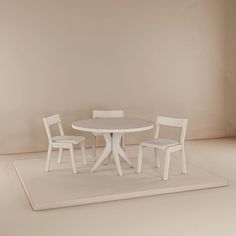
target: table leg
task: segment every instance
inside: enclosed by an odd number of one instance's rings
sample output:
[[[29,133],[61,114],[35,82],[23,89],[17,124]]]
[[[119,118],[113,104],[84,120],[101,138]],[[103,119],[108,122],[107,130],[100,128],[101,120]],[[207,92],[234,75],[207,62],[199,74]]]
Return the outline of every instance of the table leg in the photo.
[[[130,160],[123,149],[122,148],[121,146],[118,146],[118,152],[120,155],[130,166],[131,167],[133,168],[133,166]]]
[[[112,150],[114,157],[115,162],[117,169],[119,175],[121,176],[123,175],[120,163],[120,160],[118,151],[118,147],[120,144],[120,135],[118,134],[113,134],[113,138],[112,142],[113,140]]]
[[[118,172],[118,173],[121,177],[123,175],[120,163],[120,159],[119,154],[132,168],[133,166],[131,162],[124,151],[121,146],[121,142],[122,134],[116,133],[111,134],[104,134],[104,136],[106,144],[105,148],[102,154],[97,161],[93,167],[91,171],[92,172],[94,172],[102,163],[105,159],[109,157],[112,152]]]
[[[113,152],[112,154],[113,146],[113,140],[112,142],[113,138],[113,133],[110,133],[111,139],[111,152],[110,153],[106,159],[103,163],[104,165],[108,165],[112,158]]]
[[[101,155],[96,162],[91,171],[92,172],[94,172],[102,163],[110,154],[112,151],[112,139],[110,134],[104,134],[104,136],[106,144],[104,149]]]

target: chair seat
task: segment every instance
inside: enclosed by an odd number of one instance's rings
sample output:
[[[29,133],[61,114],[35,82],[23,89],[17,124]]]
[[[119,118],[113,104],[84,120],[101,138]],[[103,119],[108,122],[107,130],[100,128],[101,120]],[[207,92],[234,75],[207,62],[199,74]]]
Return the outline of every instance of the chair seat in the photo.
[[[170,139],[152,139],[154,140],[150,140],[142,142],[141,145],[149,147],[154,147],[162,149],[165,149],[171,146],[179,145],[180,144],[179,141]]]
[[[54,142],[63,143],[67,143],[78,144],[85,140],[85,138],[81,136],[56,136],[52,138]]]

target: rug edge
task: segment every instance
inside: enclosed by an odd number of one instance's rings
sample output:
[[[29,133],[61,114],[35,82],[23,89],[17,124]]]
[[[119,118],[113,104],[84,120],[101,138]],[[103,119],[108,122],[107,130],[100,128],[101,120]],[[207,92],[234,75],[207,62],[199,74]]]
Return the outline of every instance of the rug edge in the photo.
[[[77,206],[84,205],[115,201],[132,199],[136,199],[138,198],[155,196],[169,194],[194,191],[211,189],[214,188],[225,187],[229,185],[227,180],[212,173],[208,172],[210,171],[203,170],[215,176],[219,179],[217,182],[201,184],[196,185],[192,186],[183,186],[172,188],[167,188],[163,193],[163,189],[155,189],[135,192],[127,193],[115,194],[106,196],[102,196],[92,197],[84,199],[78,199],[66,201],[57,202],[53,203],[46,203],[40,204],[34,203],[28,190],[24,183],[23,179],[17,167],[17,162],[21,162],[23,160],[15,160],[13,163],[15,169],[18,177],[20,181],[31,207],[33,211],[41,211],[46,210],[57,209],[67,207]]]

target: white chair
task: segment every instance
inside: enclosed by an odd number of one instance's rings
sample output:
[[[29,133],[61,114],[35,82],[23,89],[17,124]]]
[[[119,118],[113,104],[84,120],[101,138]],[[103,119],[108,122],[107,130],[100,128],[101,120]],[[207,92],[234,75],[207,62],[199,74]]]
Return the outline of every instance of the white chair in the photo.
[[[61,120],[59,115],[55,115],[45,118],[43,118],[43,120],[48,138],[49,143],[48,150],[46,165],[45,171],[49,171],[49,168],[52,151],[53,148],[59,148],[58,163],[61,163],[63,149],[68,149],[70,150],[70,154],[72,165],[73,173],[77,173],[75,164],[74,153],[74,145],[79,144],[81,145],[81,150],[82,154],[83,164],[86,165],[85,150],[84,142],[85,138],[80,136],[65,136],[64,133]],[[58,125],[60,136],[54,136],[53,138],[50,127],[51,126],[53,125]]]
[[[122,110],[93,110],[93,118],[123,118],[124,116],[124,111]],[[93,133],[92,146],[92,156],[95,161],[96,153],[96,137],[99,136],[103,136],[103,134],[99,133]],[[124,135],[123,135],[121,140],[122,144],[122,148],[124,149],[125,147]]]
[[[137,171],[139,173],[141,173],[142,166],[143,152],[143,148],[146,147],[154,148],[154,152],[156,167],[160,167],[160,163],[158,153],[157,154],[158,149],[166,150],[164,151],[166,152],[165,159],[165,163],[164,167],[163,180],[167,180],[168,178],[169,172],[170,158],[170,154],[173,152],[180,151],[181,155],[181,163],[182,173],[185,174],[187,173],[186,166],[185,154],[184,145],[187,126],[188,120],[186,119],[181,119],[159,116],[157,118],[154,139],[152,140],[142,142],[139,146],[139,153]],[[168,139],[164,139],[158,138],[160,126],[165,126],[181,128],[181,135],[179,140]]]

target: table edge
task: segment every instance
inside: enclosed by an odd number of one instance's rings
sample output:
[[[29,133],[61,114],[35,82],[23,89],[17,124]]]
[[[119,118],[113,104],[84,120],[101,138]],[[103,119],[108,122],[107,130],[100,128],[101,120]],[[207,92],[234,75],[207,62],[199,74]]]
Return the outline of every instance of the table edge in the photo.
[[[114,129],[101,129],[91,128],[87,128],[76,126],[73,124],[72,123],[72,128],[76,130],[88,132],[95,133],[126,133],[139,132],[149,130],[153,128],[154,128],[154,124],[148,126],[137,128]]]

